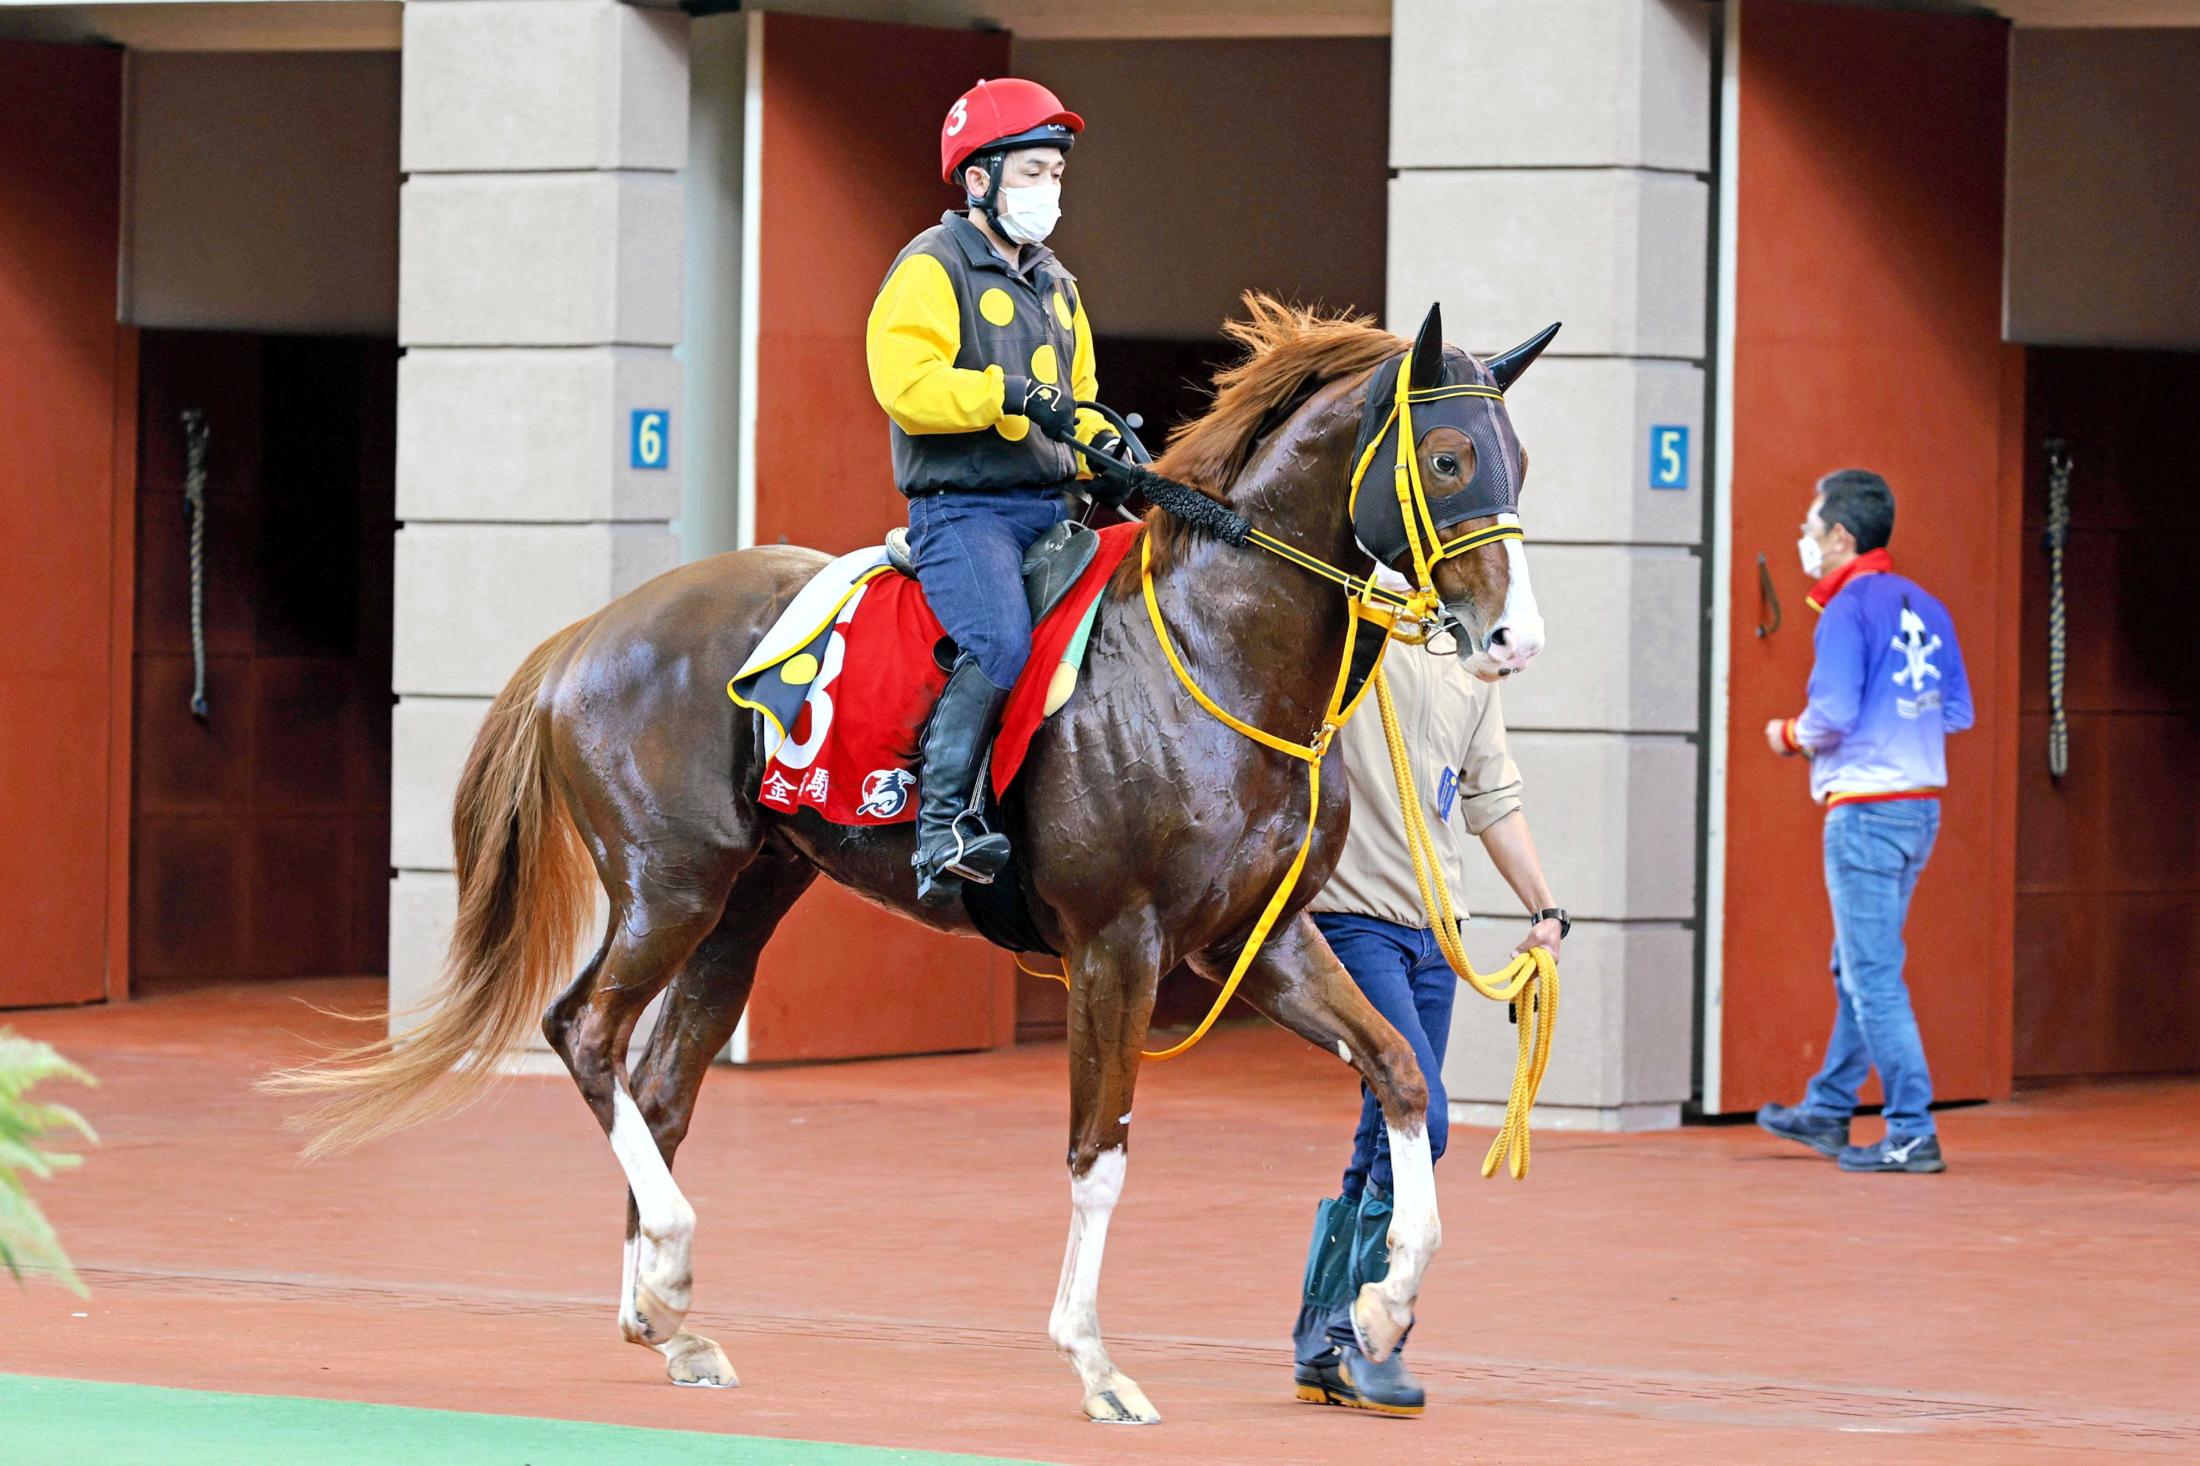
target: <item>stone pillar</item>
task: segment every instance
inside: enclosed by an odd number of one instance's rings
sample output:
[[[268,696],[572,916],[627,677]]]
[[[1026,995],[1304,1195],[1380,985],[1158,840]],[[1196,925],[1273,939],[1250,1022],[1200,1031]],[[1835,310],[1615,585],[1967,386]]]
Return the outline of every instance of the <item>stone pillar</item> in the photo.
[[[1532,462],[1522,505],[1530,566],[1551,639],[1540,661],[1502,694],[1530,817],[1557,895],[1576,918],[1564,962],[1564,1009],[1538,1121],[1616,1129],[1675,1124],[1690,1093],[1697,892],[1700,611],[1712,53],[1709,7],[1695,0],[1394,0],[1388,298],[1391,326],[1410,333],[1431,300],[1441,300],[1450,340],[1480,353],[1508,347],[1557,318],[1566,328],[1512,397],[1511,414]],[[1512,1069],[1514,1032],[1486,1003],[1462,992],[1446,1076],[1458,1119],[1485,1123],[1502,1106]],[[1523,931],[1518,900],[1478,861],[1468,946],[1483,969],[1500,963]],[[1691,451],[1686,489],[1650,488],[1652,426],[1685,426]]]
[[[637,469],[630,458],[631,413],[681,407],[681,372],[673,357],[682,319],[682,180],[688,121],[688,22],[683,15],[598,0],[428,0],[404,12],[397,485],[390,991],[393,1012],[421,998],[437,974],[456,904],[448,818],[458,772],[489,701],[539,640],[676,563],[680,463]]]

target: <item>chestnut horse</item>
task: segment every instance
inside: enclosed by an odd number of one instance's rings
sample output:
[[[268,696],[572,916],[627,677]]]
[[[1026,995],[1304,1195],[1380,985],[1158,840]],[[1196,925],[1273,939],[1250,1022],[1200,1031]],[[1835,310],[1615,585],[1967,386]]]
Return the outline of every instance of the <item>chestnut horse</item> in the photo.
[[[630,1186],[620,1321],[625,1339],[657,1349],[678,1384],[738,1383],[719,1345],[687,1330],[695,1214],[670,1170],[706,1069],[734,1032],[771,932],[819,872],[888,908],[949,932],[972,930],[959,908],[929,910],[915,901],[911,825],[846,828],[758,807],[758,731],[721,689],[825,557],[803,548],[759,547],[699,561],[657,578],[541,644],[493,702],[464,769],[453,814],[460,910],[433,1012],[412,1031],[269,1078],[270,1088],[309,1097],[310,1154],[350,1145],[446,1111],[478,1094],[538,1021],[603,1127]],[[1104,594],[1079,688],[1033,741],[1007,819],[1035,892],[1035,919],[1069,972],[1070,1229],[1049,1336],[1081,1378],[1086,1413],[1107,1422],[1157,1421],[1146,1395],[1112,1363],[1098,1330],[1097,1295],[1106,1230],[1123,1183],[1134,1088],[1159,978],[1183,964],[1212,979],[1228,971],[1309,828],[1302,767],[1233,731],[1194,703],[1164,658],[1129,556]],[[1230,328],[1249,356],[1219,376],[1212,410],[1177,433],[1157,469],[1207,493],[1277,539],[1364,575],[1347,492],[1371,376],[1408,344],[1360,319],[1325,318],[1249,296],[1250,320]],[[1346,781],[1323,783],[1302,879],[1239,989],[1263,1014],[1351,1064],[1380,1100],[1397,1175],[1391,1270],[1363,1291],[1358,1316],[1369,1356],[1383,1359],[1403,1335],[1440,1232],[1425,1120],[1427,1089],[1409,1047],[1364,998],[1300,908],[1334,868],[1349,818]],[[1157,604],[1189,671],[1216,701],[1256,726],[1306,738],[1321,724],[1347,638],[1347,598],[1299,567],[1155,514],[1148,518]],[[1487,678],[1524,667],[1543,640],[1517,537],[1439,560],[1433,576],[1471,669]],[[1412,364],[1415,387],[1462,383],[1493,402],[1542,341],[1486,364],[1441,346],[1433,316]],[[1439,425],[1414,444],[1431,505],[1471,482],[1492,438]],[[591,911],[590,866],[610,900],[607,932],[576,978],[553,999]],[[664,1014],[630,1073],[627,1043],[644,1005],[666,991]],[[1444,532],[1497,524],[1499,515],[1443,523]]]

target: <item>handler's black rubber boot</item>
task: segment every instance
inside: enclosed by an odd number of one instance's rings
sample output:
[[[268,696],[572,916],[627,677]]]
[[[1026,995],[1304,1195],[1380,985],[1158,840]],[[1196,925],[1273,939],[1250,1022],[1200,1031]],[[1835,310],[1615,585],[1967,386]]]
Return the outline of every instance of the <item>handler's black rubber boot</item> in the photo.
[[[1312,1363],[1300,1363],[1295,1370],[1296,1395],[1300,1400],[1396,1416],[1418,1415],[1425,1411],[1425,1392],[1405,1365],[1402,1348],[1380,1365],[1371,1362],[1355,1345],[1344,1345]]]
[[[932,714],[923,737],[915,856],[919,902],[932,908],[948,905],[958,898],[964,881],[988,885],[1006,864],[1012,850],[1007,836],[986,830],[974,793],[1008,694],[995,687],[971,657],[959,658]]]
[[[1856,1173],[1930,1174],[1943,1172],[1947,1167],[1936,1136],[1932,1135],[1903,1137],[1889,1135],[1873,1145],[1845,1147],[1836,1158],[1841,1171]]]
[[[1766,1103],[1756,1113],[1756,1123],[1768,1133],[1803,1144],[1830,1158],[1838,1158],[1848,1145],[1850,1127],[1847,1120],[1813,1115],[1798,1107],[1794,1108]]]

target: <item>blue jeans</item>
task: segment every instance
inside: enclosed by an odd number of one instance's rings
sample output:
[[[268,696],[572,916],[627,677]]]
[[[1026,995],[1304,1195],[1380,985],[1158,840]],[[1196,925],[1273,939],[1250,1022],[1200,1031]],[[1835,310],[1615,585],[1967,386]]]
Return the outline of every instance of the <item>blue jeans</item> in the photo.
[[[1878,1068],[1884,1095],[1883,1114],[1890,1137],[1933,1135],[1932,1088],[1926,1058],[1903,973],[1905,950],[1902,934],[1913,890],[1935,844],[1941,816],[1938,799],[1839,804],[1828,810],[1824,828],[1825,875],[1836,931],[1832,965],[1837,993],[1837,1013],[1823,1066],[1805,1093],[1804,1110],[1844,1120],[1854,1113],[1859,1088],[1871,1068]]]
[[[910,500],[910,538],[918,577],[929,605],[959,649],[972,657],[997,689],[1010,691],[1029,656],[1033,628],[1022,584],[1022,557],[1031,544],[1067,514],[1060,494],[1050,488],[999,491],[951,490]]]
[[[1433,1158],[1442,1157],[1448,1138],[1448,1104],[1441,1076],[1458,981],[1429,931],[1358,914],[1317,913],[1315,923],[1360,990],[1410,1044],[1428,1088],[1427,1131]],[[1387,1194],[1394,1191],[1386,1127],[1379,1103],[1363,1082],[1362,1107],[1352,1158],[1341,1183],[1342,1197],[1356,1201],[1370,1182]]]

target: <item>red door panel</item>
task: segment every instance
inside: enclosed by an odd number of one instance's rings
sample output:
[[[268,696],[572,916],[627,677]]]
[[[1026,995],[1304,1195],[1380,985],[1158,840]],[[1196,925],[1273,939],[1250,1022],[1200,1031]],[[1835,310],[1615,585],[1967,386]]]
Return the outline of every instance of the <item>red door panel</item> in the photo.
[[[2018,1076],[2112,1075],[2200,1069],[2200,800],[2200,661],[2192,643],[2190,568],[2200,560],[2200,441],[2191,430],[2194,403],[2200,403],[2200,353],[2038,348],[2027,355],[2028,420],[2023,541],[2022,742],[2019,759],[2018,922],[2014,1060]],[[2067,772],[2058,780],[2048,771],[2048,559],[2042,547],[2049,494],[2042,440],[2063,438],[2073,457],[2070,536],[2065,557]]]
[[[871,395],[864,360],[864,325],[878,286],[899,248],[958,200],[938,178],[938,129],[953,99],[977,80],[1007,71],[1010,41],[1005,33],[947,30],[764,14],[750,37],[762,36],[761,214],[758,233],[756,541],[804,544],[836,553],[876,542],[907,514],[891,478],[886,419]],[[986,1047],[1014,1039],[1014,968],[1008,954],[972,938],[941,936],[820,881],[799,904],[766,952],[746,1025],[750,1060],[831,1058]]]
[[[110,925],[118,860],[111,819],[119,770],[126,802],[126,694],[115,685],[117,566],[128,567],[127,518],[117,516],[117,480],[129,381],[124,336],[116,321],[121,53],[113,49],[0,43],[0,525],[0,846],[0,1007],[87,1001],[125,990],[124,946]]]
[[[1806,769],[1763,748],[1763,723],[1799,710],[1811,659],[1812,620],[1793,546],[1814,478],[1839,466],[1866,466],[1885,474],[1898,494],[1895,562],[1946,601],[1959,628],[1978,707],[1978,728],[1951,740],[1943,832],[1912,909],[1907,970],[1940,1098],[2003,1096],[2009,1089],[2013,901],[2017,471],[2022,410],[2020,354],[2000,341],[2006,30],[2000,22],[1774,0],[1745,0],[1741,21],[1735,345],[1727,841],[1718,1110],[1795,1100],[1820,1059],[1834,1009],[1818,809],[1808,801]],[[1764,554],[1787,617],[1779,633],[1759,639],[1758,553]]]

